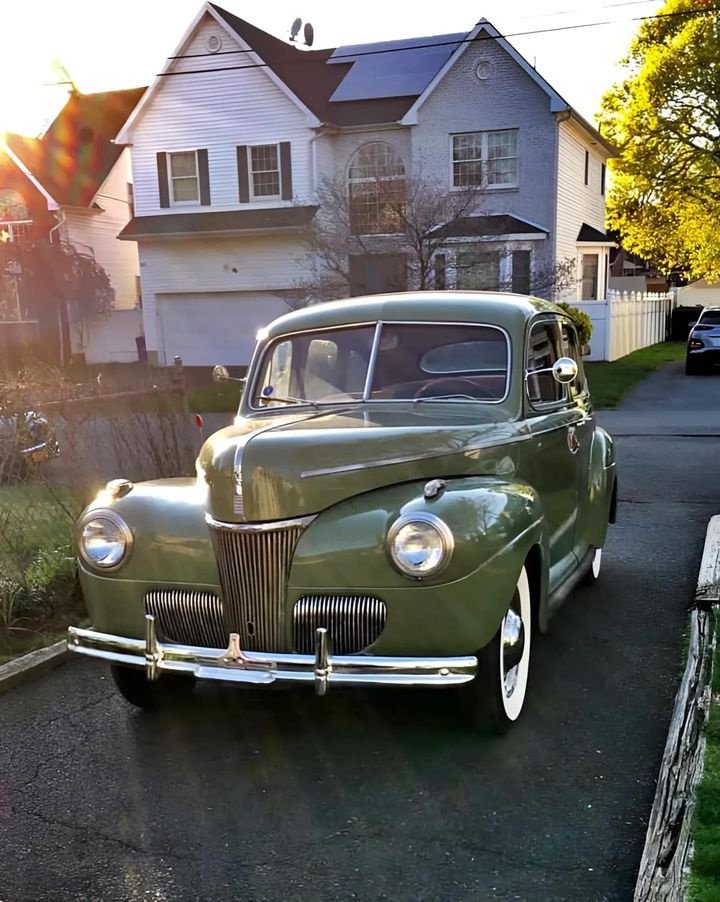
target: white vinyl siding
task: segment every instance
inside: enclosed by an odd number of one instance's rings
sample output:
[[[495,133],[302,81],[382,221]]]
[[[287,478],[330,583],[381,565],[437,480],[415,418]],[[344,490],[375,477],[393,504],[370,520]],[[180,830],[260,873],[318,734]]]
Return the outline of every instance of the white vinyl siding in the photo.
[[[136,281],[140,271],[137,244],[131,241],[121,241],[116,238],[132,216],[128,194],[128,185],[130,181],[130,151],[125,149],[96,195],[95,202],[100,209],[90,209],[86,210],[75,208],[64,210],[63,237],[75,245],[80,252],[88,253],[92,250],[96,260],[106,270],[115,293],[115,309],[134,309],[137,305]]]
[[[163,78],[160,86],[131,129],[136,215],[172,215],[178,213],[177,207],[160,208],[156,153],[163,152],[170,154],[194,148],[208,148],[209,180],[213,211],[247,209],[248,204],[240,204],[238,189],[237,146],[291,142],[294,202],[311,203],[311,132],[304,112],[273,82],[264,68],[229,69],[230,62],[233,67],[254,66],[254,60],[246,53],[238,52],[228,56],[205,55],[176,61],[174,71],[207,69],[220,71],[170,75]],[[207,39],[213,35],[222,35],[222,52],[240,50],[239,44],[207,14],[184,49],[183,54],[207,54]],[[199,202],[183,204],[183,211],[203,210]],[[268,206],[267,196],[248,205]]]
[[[558,175],[556,196],[557,216],[556,258],[576,257],[577,249],[577,238],[581,227],[584,223],[602,232],[605,230],[605,199],[600,192],[601,167],[605,158],[586,146],[587,139],[568,121],[559,124]],[[588,185],[584,179],[585,157],[588,151]]]
[[[140,242],[143,306],[147,344],[149,351],[159,351],[161,338],[157,323],[156,296],[177,295],[190,292],[194,294],[222,293],[227,295],[265,292],[278,295],[287,290],[298,280],[302,273],[301,265],[306,256],[306,250],[297,237],[284,235],[247,238],[206,238]],[[222,331],[222,323],[216,323],[217,330]],[[286,306],[281,312],[288,312],[290,308]]]

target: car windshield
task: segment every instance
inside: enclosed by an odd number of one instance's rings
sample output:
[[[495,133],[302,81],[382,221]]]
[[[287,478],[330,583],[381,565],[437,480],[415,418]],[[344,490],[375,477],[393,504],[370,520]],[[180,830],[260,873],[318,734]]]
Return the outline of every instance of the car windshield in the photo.
[[[702,314],[700,320],[698,321],[698,325],[705,326],[714,326],[712,327],[720,326],[720,311],[714,311],[712,312],[706,312]]]
[[[374,324],[303,333],[278,339],[266,351],[254,384],[251,405],[258,408],[305,404],[326,404],[356,402],[364,400],[413,401],[442,399],[496,402],[504,399],[507,389],[509,349],[506,334],[497,327],[485,325],[447,324],[384,323],[379,328]]]

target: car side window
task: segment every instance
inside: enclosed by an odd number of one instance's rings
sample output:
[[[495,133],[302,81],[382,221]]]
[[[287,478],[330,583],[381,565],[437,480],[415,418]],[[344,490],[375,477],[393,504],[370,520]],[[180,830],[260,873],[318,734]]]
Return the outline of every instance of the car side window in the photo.
[[[526,362],[527,377],[526,386],[529,400],[534,407],[541,407],[548,404],[556,404],[568,400],[567,387],[555,379],[551,370],[554,364],[561,355],[560,331],[556,320],[542,320],[533,325],[529,335]]]
[[[568,323],[562,323],[562,333],[563,355],[570,358],[576,362],[578,369],[578,373],[576,378],[570,385],[570,390],[572,398],[581,396],[587,392],[587,385],[584,373],[582,358],[582,353],[578,337],[575,328]]]

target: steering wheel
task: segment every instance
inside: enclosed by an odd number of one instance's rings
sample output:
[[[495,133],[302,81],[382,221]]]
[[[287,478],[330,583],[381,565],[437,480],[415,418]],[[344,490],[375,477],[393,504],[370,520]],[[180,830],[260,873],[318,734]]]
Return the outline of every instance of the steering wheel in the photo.
[[[477,393],[478,386],[468,378],[456,377],[443,377],[427,383],[420,388],[413,396],[413,400],[415,400],[429,396],[429,391],[443,385],[452,386],[456,387],[460,384],[469,386]],[[438,392],[437,395],[448,394],[460,394],[473,400],[477,400],[476,394],[468,395],[462,392],[448,390],[445,392]]]

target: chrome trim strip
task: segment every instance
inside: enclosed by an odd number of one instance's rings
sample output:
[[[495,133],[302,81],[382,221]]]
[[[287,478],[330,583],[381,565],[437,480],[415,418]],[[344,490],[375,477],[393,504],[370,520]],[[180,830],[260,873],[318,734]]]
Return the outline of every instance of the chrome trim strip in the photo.
[[[402,457],[378,459],[367,461],[360,463],[302,471],[300,475],[301,478],[311,478],[355,471],[371,468],[396,465],[451,456],[466,455],[489,447],[496,448],[530,440],[540,433],[526,433],[511,438],[505,441],[489,441],[471,445],[461,449],[446,450],[420,455],[409,455]]]
[[[228,649],[219,649],[163,644],[154,637],[154,622],[151,617],[146,623],[147,639],[135,639],[73,627],[68,628],[68,651],[122,665],[145,668],[147,674],[184,673],[193,675],[197,678],[266,685],[279,681],[296,681],[310,683],[325,689],[334,684],[347,685],[419,686],[448,687],[468,682],[476,676],[478,659],[474,656],[442,657],[384,657],[364,655],[333,656],[318,635],[315,655],[245,652],[240,650],[237,634],[229,635]]]
[[[247,522],[227,522],[215,520],[210,514],[206,514],[206,522],[208,526],[216,529],[234,532],[253,533],[277,531],[301,527],[305,528],[313,522],[317,515],[312,515],[300,518],[279,521]]]

